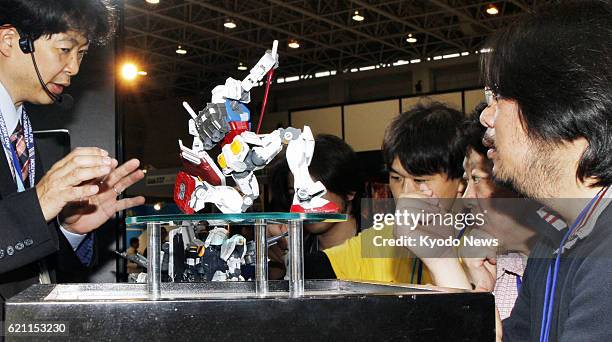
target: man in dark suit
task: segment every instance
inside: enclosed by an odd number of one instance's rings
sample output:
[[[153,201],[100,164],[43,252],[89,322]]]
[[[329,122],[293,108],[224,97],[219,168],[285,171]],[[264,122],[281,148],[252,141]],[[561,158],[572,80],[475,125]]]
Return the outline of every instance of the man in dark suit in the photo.
[[[8,299],[34,283],[81,281],[92,259],[93,251],[92,232],[119,211],[144,203],[144,197],[117,199],[122,191],[145,176],[138,168],[140,161],[133,159],[121,165],[105,151],[96,147],[78,148],[57,163],[44,175],[32,135],[32,129],[24,107],[24,103],[47,104],[63,101],[62,92],[78,72],[83,57],[91,44],[103,43],[114,33],[115,13],[105,0],[1,0],[0,5],[0,136],[4,153],[0,153],[0,302]]]

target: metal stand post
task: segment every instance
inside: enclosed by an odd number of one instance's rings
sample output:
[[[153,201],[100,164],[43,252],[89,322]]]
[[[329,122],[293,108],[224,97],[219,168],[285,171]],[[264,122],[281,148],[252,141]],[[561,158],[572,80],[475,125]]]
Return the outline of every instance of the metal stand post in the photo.
[[[300,220],[290,220],[288,228],[289,238],[289,289],[290,297],[301,297],[304,293],[304,279],[303,256],[303,222]]]
[[[255,224],[256,253],[256,260],[255,279],[256,293],[260,296],[265,296],[268,292],[268,252],[266,232],[266,221],[263,219],[256,219]]]
[[[156,300],[161,298],[161,263],[160,259],[161,243],[161,223],[147,223],[148,244],[147,253],[147,263],[148,267],[147,276],[147,291],[150,299]]]

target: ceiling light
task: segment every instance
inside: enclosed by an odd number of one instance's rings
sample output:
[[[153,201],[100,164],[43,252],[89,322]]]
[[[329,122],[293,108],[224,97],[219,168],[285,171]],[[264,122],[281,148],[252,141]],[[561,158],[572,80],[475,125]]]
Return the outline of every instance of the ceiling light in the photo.
[[[224,23],[224,27],[229,29],[233,29],[237,27],[237,25],[231,18],[227,18]]]
[[[417,42],[417,38],[415,37],[410,33],[406,39],[407,42],[412,44]]]
[[[158,211],[162,209],[162,203],[155,203],[153,207],[154,209],[154,210]]]
[[[138,69],[136,65],[132,63],[126,63],[122,66],[121,73],[122,77],[126,80],[133,80],[137,77],[138,73]]]
[[[288,43],[288,47],[291,48],[296,49],[300,47],[300,45],[298,41],[294,39],[290,39]]]
[[[360,22],[364,20],[365,18],[361,15],[360,15],[358,10],[355,10],[354,15],[352,17],[353,20],[356,21]]]
[[[181,47],[183,46],[179,45],[178,46],[178,47],[175,52],[178,54],[183,55],[185,55],[187,52],[187,50]]]
[[[499,12],[498,8],[494,5],[493,4],[489,4],[487,7],[486,12],[487,13],[490,15],[497,15]]]
[[[159,2],[159,0],[146,0],[147,3],[152,4],[158,4]]]
[[[238,70],[243,71],[247,70],[247,67],[241,62],[240,62],[237,68]]]
[[[147,74],[147,72],[142,70],[140,71],[139,71],[136,73],[140,76],[146,76]]]

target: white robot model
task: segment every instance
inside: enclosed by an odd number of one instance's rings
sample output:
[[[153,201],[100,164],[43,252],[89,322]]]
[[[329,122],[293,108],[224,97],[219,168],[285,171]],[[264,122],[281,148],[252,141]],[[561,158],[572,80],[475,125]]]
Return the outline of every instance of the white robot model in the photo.
[[[205,248],[204,257],[202,261],[205,265],[204,270],[206,277],[211,277],[211,281],[241,281],[245,280],[241,273],[241,265],[245,265],[245,257],[247,250],[247,245],[246,238],[237,234],[228,239],[228,230],[218,227],[211,230],[204,244]]]
[[[245,104],[250,103],[250,90],[269,72],[268,82],[271,78],[271,72],[278,67],[278,58],[277,51],[278,41],[274,41],[272,50],[266,52],[244,80],[239,81],[229,77],[223,85],[216,86],[212,91],[212,99],[203,110],[197,113],[184,101],[183,105],[190,115],[189,132],[194,138],[191,148],[186,147],[179,139],[179,145],[184,168],[177,176],[174,191],[175,203],[186,213],[193,213],[202,210],[206,203],[213,203],[224,213],[240,213],[248,209],[259,195],[259,186],[254,172],[267,166],[281,150],[283,145],[287,145],[287,160],[294,177],[295,196],[291,207],[291,212],[338,212],[338,207],[333,203],[321,197],[327,192],[323,184],[312,180],[308,170],[314,149],[314,138],[309,127],[305,125],[303,130],[292,128],[278,129],[268,134],[257,134],[250,131],[250,113]],[[217,158],[218,167],[207,152],[223,139],[221,151]],[[225,178],[231,176],[241,192],[226,184]]]

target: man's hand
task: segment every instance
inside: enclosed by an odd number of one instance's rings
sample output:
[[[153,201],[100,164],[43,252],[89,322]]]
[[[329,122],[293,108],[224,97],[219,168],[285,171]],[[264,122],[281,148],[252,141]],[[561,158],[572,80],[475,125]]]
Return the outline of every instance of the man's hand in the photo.
[[[497,253],[497,247],[485,246],[478,247],[476,246],[467,247],[465,246],[459,250],[459,254],[463,261],[463,264],[477,290],[481,291],[492,292],[495,288],[497,273],[496,259]],[[491,239],[493,237],[480,229],[471,229],[473,230],[468,234],[478,239]]]
[[[71,203],[63,209],[59,216],[63,227],[72,232],[79,234],[85,234],[99,227],[109,219],[117,212],[123,210],[136,206],[144,204],[145,198],[141,196],[117,200],[117,197],[127,188],[142,179],[144,175],[143,171],[138,169],[140,162],[136,159],[130,160],[117,168],[117,161],[112,159],[111,171],[106,178],[93,180],[99,185],[99,192],[85,200]]]
[[[397,237],[404,236],[409,238],[413,238],[416,243],[409,248],[414,254],[427,264],[427,261],[436,258],[456,258],[456,252],[453,247],[425,244],[421,243],[422,239],[433,240],[442,240],[450,238],[454,238],[455,231],[454,227],[438,224],[440,220],[433,219],[428,223],[425,216],[441,215],[442,218],[445,213],[445,209],[441,208],[439,199],[432,197],[432,191],[426,189],[419,192],[404,193],[400,195],[396,203],[396,212],[399,212],[401,217],[408,217],[407,222],[400,221],[395,223],[394,230],[394,235]],[[421,218],[416,222],[409,218]]]
[[[65,157],[56,163],[47,173],[36,186],[36,190],[40,206],[42,210],[44,218],[48,222],[55,218],[66,205],[70,202],[86,200],[95,195],[100,191],[99,185],[86,182],[103,177],[109,174],[111,170],[113,159],[108,156],[108,152],[98,148],[92,147],[90,148],[77,148]]]
[[[441,224],[432,224],[435,222],[428,222],[423,215],[436,214],[444,216],[446,212],[440,205],[439,199],[433,198],[433,192],[423,185],[420,192],[403,193],[396,203],[396,211],[403,215],[416,217],[420,215],[421,221],[413,227],[412,222],[401,224],[396,223],[394,227],[394,235],[398,237],[403,236],[414,239],[416,243],[408,248],[427,266],[435,285],[454,288],[471,289],[467,275],[460,265],[456,250],[453,246],[449,246],[421,243],[423,238],[430,240],[446,240],[455,238],[455,231],[454,227]]]

